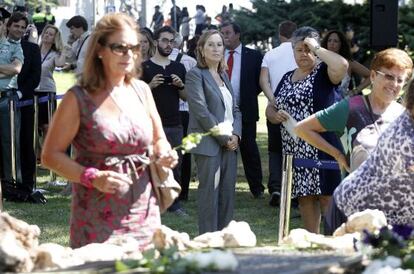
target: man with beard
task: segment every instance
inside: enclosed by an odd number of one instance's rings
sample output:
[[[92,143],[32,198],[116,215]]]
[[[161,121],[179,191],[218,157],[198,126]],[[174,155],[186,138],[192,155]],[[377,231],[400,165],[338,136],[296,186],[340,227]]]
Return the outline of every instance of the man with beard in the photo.
[[[183,137],[183,129],[180,116],[179,107],[179,98],[184,99],[184,82],[186,71],[185,67],[181,63],[168,59],[172,51],[176,31],[168,26],[164,26],[154,33],[154,39],[156,46],[156,53],[148,60],[142,64],[143,71],[142,76],[142,80],[148,84],[152,91],[156,106],[161,118],[164,130],[168,140],[173,148],[180,145]],[[177,199],[167,211],[173,212],[179,216],[184,217],[189,216],[181,207]],[[173,170],[174,176],[177,182],[180,182],[181,159],[182,155],[179,154],[179,162]]]

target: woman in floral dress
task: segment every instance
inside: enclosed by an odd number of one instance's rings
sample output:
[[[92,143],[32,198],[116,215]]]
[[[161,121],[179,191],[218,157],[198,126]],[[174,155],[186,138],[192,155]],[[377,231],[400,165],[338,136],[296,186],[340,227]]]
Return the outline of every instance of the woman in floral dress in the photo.
[[[275,106],[267,107],[275,107],[277,111],[266,111],[273,114],[267,118],[274,123],[282,123],[288,119],[286,112],[297,121],[301,121],[315,112],[334,103],[335,89],[347,72],[348,66],[347,60],[335,53],[319,46],[319,35],[312,27],[303,27],[295,31],[291,39],[295,58],[298,68],[285,74],[281,80],[275,92]],[[340,171],[335,171],[312,168],[294,167],[292,198],[298,198],[301,215],[305,229],[315,233],[319,233],[321,214],[325,212],[334,189],[340,182]],[[283,154],[292,154],[294,158],[313,159],[333,159],[305,142],[291,135],[283,125],[281,129]],[[325,139],[339,147],[341,145],[334,134],[326,134]]]
[[[42,152],[42,164],[53,170],[73,183],[70,228],[70,246],[76,248],[92,243],[99,243],[118,237],[130,236],[138,240],[140,250],[144,249],[150,244],[154,230],[160,225],[160,212],[147,169],[139,168],[144,166],[141,160],[146,157],[149,146],[153,145],[155,154],[158,158],[156,164],[171,169],[177,162],[177,156],[167,141],[149,87],[144,83],[136,79],[140,61],[140,48],[137,27],[133,19],[123,14],[112,14],[104,16],[98,23],[92,35],[84,68],[79,84],[71,88],[66,94],[53,118]],[[75,161],[68,157],[64,151],[72,143],[75,148]]]

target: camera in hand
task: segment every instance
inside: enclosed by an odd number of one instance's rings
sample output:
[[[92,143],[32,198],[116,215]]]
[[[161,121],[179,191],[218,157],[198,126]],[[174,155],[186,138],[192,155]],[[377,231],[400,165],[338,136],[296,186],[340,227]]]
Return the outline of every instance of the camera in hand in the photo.
[[[172,76],[168,75],[164,75],[163,77],[164,81],[164,84],[171,84],[173,81]]]

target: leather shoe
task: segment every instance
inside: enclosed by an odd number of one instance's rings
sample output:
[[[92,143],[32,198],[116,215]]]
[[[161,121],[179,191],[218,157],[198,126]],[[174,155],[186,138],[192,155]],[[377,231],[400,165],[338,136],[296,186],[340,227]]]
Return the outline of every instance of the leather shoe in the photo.
[[[271,197],[269,201],[269,205],[273,207],[279,207],[280,203],[280,192],[273,192],[271,195]]]
[[[263,199],[264,197],[264,193],[263,192],[259,192],[257,193],[253,193],[254,200],[255,199]]]

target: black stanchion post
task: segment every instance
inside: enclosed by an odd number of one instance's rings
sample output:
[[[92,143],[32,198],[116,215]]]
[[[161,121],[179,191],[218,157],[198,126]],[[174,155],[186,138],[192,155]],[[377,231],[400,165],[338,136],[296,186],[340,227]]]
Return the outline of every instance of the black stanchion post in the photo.
[[[288,236],[289,232],[290,211],[291,203],[291,197],[293,173],[293,155],[283,155],[282,172],[282,180],[281,184],[282,184],[280,200],[279,224],[278,237],[278,244],[281,244],[284,237]]]
[[[34,124],[33,147],[35,155],[35,169],[33,181],[34,183],[34,189],[38,188],[37,187],[37,172],[38,174],[37,162],[39,151],[38,147],[39,139],[38,129],[39,125],[38,121],[39,113],[39,97],[36,93],[33,98],[34,110]]]

